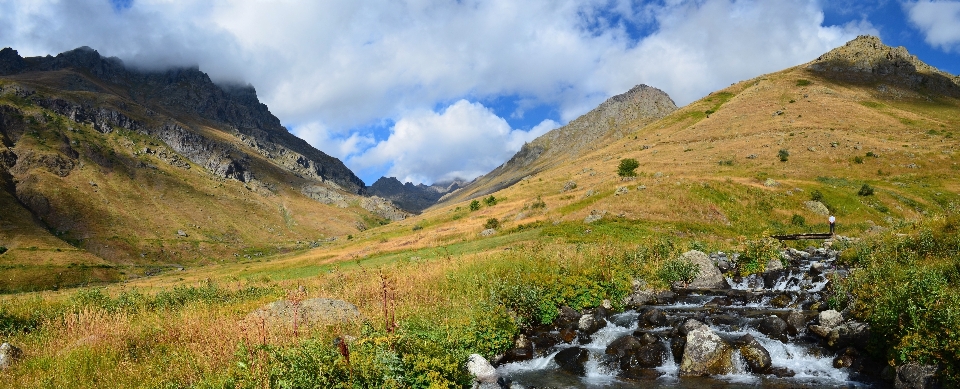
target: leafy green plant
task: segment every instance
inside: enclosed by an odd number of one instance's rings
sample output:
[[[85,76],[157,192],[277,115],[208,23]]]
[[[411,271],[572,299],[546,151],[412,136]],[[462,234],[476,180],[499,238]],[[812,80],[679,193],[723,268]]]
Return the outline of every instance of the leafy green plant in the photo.
[[[871,157],[876,158],[879,156],[871,151],[868,151],[865,155],[867,157]]]
[[[780,149],[778,152],[778,157],[781,162],[787,162],[790,155],[789,151],[785,149]]]
[[[486,229],[496,229],[500,227],[500,222],[498,219],[494,218],[490,218],[488,219],[487,219],[484,225],[485,230]]]
[[[637,160],[632,158],[627,158],[621,160],[618,166],[618,175],[621,177],[637,177],[636,169],[640,166]]]
[[[476,211],[480,209],[481,205],[481,203],[477,200],[473,200],[469,205],[470,212],[471,211]]]
[[[809,80],[805,79],[798,79],[796,83],[797,86],[808,86],[812,84],[813,83]]]
[[[857,194],[860,196],[870,196],[874,194],[874,190],[871,186],[867,184],[863,184],[859,190]]]
[[[488,206],[492,206],[496,205],[498,201],[496,197],[493,195],[490,196],[485,198],[484,197],[483,202]]]
[[[541,196],[537,196],[537,197],[530,206],[531,209],[542,209],[546,208],[546,203],[542,200]]]
[[[692,262],[678,258],[665,261],[657,272],[657,276],[666,283],[671,284],[675,282],[681,282],[686,286],[698,276],[700,272],[700,267]]]
[[[853,160],[855,164],[863,164],[864,162],[864,161],[863,157],[859,156],[855,156]]]
[[[767,263],[773,260],[783,261],[780,251],[781,243],[776,239],[768,237],[764,237],[756,240],[752,240],[745,242],[743,250],[737,261],[737,272],[743,275],[758,273],[765,271]]]
[[[823,200],[823,195],[820,191],[815,189],[811,191],[811,194],[810,199],[813,201],[817,201],[819,202]]]
[[[805,218],[801,215],[797,214],[793,214],[791,218],[791,224],[795,226],[801,226],[801,227],[805,225]]]

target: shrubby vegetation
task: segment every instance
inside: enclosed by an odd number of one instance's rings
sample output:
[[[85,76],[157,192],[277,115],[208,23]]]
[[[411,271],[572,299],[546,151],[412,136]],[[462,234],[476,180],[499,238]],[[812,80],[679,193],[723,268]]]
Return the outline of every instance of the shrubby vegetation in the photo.
[[[912,361],[927,364],[941,364],[952,387],[960,384],[960,250],[960,215],[952,213],[946,216],[933,217],[856,243],[844,251],[841,259],[843,263],[860,268],[848,278],[836,280],[834,297],[830,303],[837,309],[849,308],[853,315],[871,324],[872,348],[879,358],[900,364]]]
[[[636,169],[640,166],[637,160],[632,158],[627,158],[621,160],[618,166],[618,175],[621,177],[637,177]]]

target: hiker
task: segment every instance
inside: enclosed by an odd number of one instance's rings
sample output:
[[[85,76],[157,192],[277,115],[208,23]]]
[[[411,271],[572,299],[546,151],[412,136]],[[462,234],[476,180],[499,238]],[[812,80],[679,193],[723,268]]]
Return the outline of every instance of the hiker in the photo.
[[[835,230],[835,226],[836,218],[832,215],[830,215],[828,219],[829,223],[830,230],[830,234],[833,235]]]

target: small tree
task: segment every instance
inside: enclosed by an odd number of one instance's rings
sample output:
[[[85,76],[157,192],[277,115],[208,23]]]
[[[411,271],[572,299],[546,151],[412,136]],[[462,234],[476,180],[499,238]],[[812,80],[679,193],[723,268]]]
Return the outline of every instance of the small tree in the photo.
[[[621,177],[637,177],[636,169],[640,166],[637,160],[632,158],[627,158],[621,160],[618,166],[618,175]]]
[[[470,203],[469,208],[472,211],[476,211],[480,209],[481,205],[479,201],[478,200],[474,200]]]
[[[780,149],[778,153],[778,157],[781,162],[786,162],[788,159],[790,155],[789,151],[785,149]]]
[[[486,205],[488,206],[492,206],[496,205],[498,200],[497,199],[495,196],[491,195],[483,200]]]
[[[810,196],[812,201],[818,201],[818,202],[823,200],[823,195],[820,191],[815,189],[816,190],[811,191],[811,196]]]
[[[858,193],[859,196],[870,196],[874,194],[874,189],[870,186],[867,184],[863,184]]]
[[[485,223],[484,228],[487,229],[495,229],[499,228],[500,224],[499,220],[495,218],[489,218]]]

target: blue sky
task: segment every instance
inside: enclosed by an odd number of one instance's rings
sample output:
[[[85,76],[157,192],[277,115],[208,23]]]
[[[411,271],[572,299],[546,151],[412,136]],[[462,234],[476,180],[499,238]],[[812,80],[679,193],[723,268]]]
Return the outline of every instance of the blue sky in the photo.
[[[84,45],[144,69],[197,65],[216,81],[249,83],[289,130],[325,152],[341,159],[369,185],[383,174],[421,184],[458,177],[470,179],[489,171],[508,159],[524,143],[579,116],[611,96],[642,83],[663,89],[681,106],[733,82],[804,63],[861,34],[879,35],[888,46],[904,46],[920,59],[954,75],[960,73],[960,1],[675,0],[643,1],[617,0],[355,0],[291,1],[46,0],[26,1],[0,0],[0,46],[11,46],[24,55],[54,54]]]

